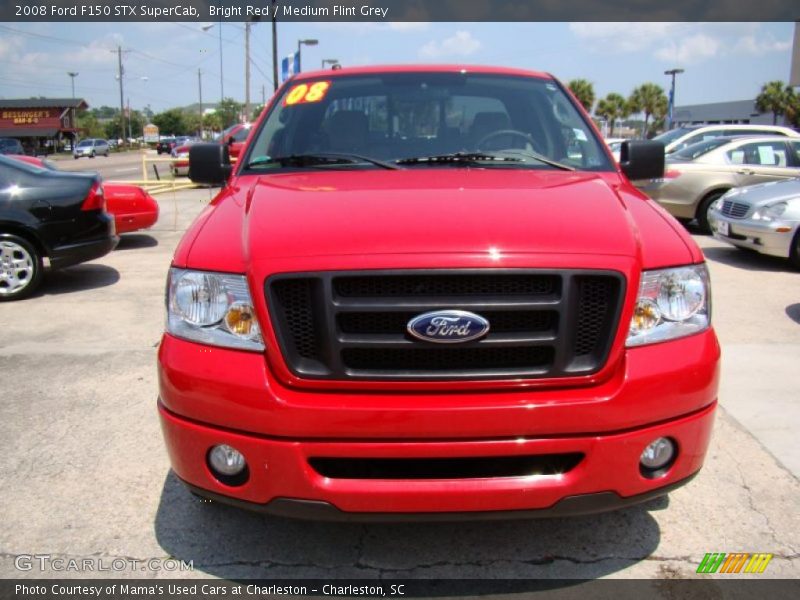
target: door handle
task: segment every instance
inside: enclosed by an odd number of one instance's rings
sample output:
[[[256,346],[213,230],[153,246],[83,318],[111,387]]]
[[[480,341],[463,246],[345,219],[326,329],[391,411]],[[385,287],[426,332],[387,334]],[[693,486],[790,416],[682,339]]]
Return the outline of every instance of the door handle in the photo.
[[[738,175],[739,174],[748,175],[753,175],[754,173],[754,171],[749,169],[739,169],[741,170],[737,170]]]

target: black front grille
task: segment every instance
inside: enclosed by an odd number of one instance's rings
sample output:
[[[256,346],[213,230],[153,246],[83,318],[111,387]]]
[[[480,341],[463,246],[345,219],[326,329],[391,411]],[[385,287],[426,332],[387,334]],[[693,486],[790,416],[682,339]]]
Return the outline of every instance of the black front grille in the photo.
[[[720,212],[724,215],[734,218],[744,218],[749,211],[750,207],[748,204],[737,202],[730,200],[724,200]]]
[[[454,271],[341,273],[333,272],[273,276],[267,283],[268,300],[275,330],[288,366],[299,377],[316,379],[409,380],[536,378],[590,374],[603,366],[616,331],[624,288],[624,278],[613,271]],[[455,344],[439,344],[414,338],[407,331],[409,321],[426,311],[466,310],[484,317],[490,324],[489,332],[481,339]]]
[[[560,475],[568,472],[575,468],[585,456],[581,453],[564,453],[557,454],[487,457],[471,457],[443,458],[433,457],[404,459],[388,458],[340,458],[314,457],[309,459],[309,465],[320,475],[333,479],[366,479],[407,480],[497,478]]]

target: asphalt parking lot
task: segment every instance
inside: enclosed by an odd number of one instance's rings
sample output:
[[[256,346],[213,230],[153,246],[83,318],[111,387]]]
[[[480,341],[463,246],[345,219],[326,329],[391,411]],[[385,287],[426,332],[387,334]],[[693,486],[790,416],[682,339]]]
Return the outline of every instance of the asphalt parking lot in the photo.
[[[800,276],[782,262],[730,248],[707,237],[695,236],[707,252],[714,286],[714,320],[723,348],[724,367],[720,409],[706,466],[693,482],[664,499],[614,513],[571,519],[443,524],[336,524],[294,521],[262,516],[196,500],[171,476],[156,413],[156,353],[163,325],[163,285],[173,250],[186,226],[210,199],[209,189],[160,195],[161,218],[153,230],[125,236],[118,249],[102,259],[51,274],[33,299],[0,305],[0,457],[3,517],[0,521],[0,578],[82,576],[87,573],[17,570],[16,556],[43,554],[61,558],[128,559],[173,558],[193,562],[193,571],[169,572],[138,568],[112,574],[125,577],[322,578],[332,577],[487,578],[691,578],[706,552],[767,552],[775,555],[764,576],[800,578],[800,459],[795,434],[799,430]]]

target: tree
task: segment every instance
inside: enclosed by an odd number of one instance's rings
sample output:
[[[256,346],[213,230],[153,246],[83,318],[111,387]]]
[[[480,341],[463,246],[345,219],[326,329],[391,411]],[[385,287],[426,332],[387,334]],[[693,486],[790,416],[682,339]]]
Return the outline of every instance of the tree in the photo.
[[[142,135],[145,122],[143,115],[138,111],[132,111],[125,121],[125,132],[122,131],[122,124],[119,115],[119,110],[112,120],[105,123],[105,129],[104,133],[106,138],[111,139],[127,139],[129,136],[135,138]]]
[[[78,114],[76,120],[80,135],[85,138],[100,138],[104,136],[104,128],[93,111],[80,110]]]
[[[790,86],[784,86],[782,81],[775,80],[767,83],[762,86],[760,94],[756,97],[756,107],[760,112],[773,112],[773,125],[777,124],[777,120],[778,116],[786,114],[788,105],[794,93]]]
[[[591,112],[595,99],[595,93],[592,83],[585,79],[575,79],[568,82],[568,87],[573,94],[583,106],[587,112]]]
[[[793,88],[787,86],[786,90],[787,92],[787,99],[785,115],[790,124],[795,128],[800,127],[800,95],[795,92]]]
[[[219,132],[223,130],[222,121],[219,114],[215,113],[208,113],[203,116],[203,121],[204,129],[209,130],[213,132]]]
[[[607,96],[599,101],[595,110],[595,114],[608,122],[610,127],[609,137],[613,137],[614,129],[617,119],[622,119],[628,117],[630,113],[628,102],[622,95],[615,93],[609,93]]]
[[[240,115],[243,109],[243,105],[232,98],[228,97],[220,101],[216,112],[220,117],[224,129],[236,123],[240,122]]]
[[[663,89],[659,86],[653,83],[645,83],[634,89],[628,101],[631,112],[640,113],[644,113],[644,122],[642,134],[643,139],[648,137],[648,122],[652,115],[657,120],[664,116],[668,109],[668,100]]]
[[[152,122],[158,127],[161,135],[179,135],[185,133],[186,129],[186,125],[183,111],[177,108],[173,108],[153,116]]]

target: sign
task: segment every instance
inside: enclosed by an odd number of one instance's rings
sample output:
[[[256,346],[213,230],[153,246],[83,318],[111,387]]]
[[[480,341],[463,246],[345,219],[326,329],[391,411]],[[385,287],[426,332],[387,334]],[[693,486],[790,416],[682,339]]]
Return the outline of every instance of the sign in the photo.
[[[62,109],[3,109],[0,113],[0,128],[5,127],[25,127],[36,126],[44,128],[53,127],[59,128],[61,124],[59,119]]]
[[[300,58],[299,53],[293,53],[282,59],[282,65],[281,82],[285,81],[294,75],[300,72]]]
[[[144,143],[155,143],[159,141],[159,128],[155,125],[151,123],[144,126],[143,131]]]

